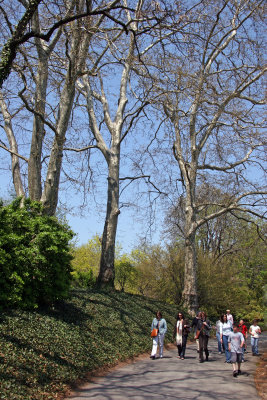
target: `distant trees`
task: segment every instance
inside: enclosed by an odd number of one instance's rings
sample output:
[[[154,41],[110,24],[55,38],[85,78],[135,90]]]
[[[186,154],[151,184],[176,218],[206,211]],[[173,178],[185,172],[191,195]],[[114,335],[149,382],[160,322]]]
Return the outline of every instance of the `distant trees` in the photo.
[[[264,306],[264,286],[267,282],[266,266],[266,245],[263,239],[258,238],[257,226],[253,222],[249,223],[241,219],[226,214],[216,220],[216,225],[207,227],[203,225],[196,235],[196,254],[198,263],[197,274],[197,294],[199,301],[199,308],[206,310],[211,318],[215,320],[226,307],[230,307],[236,318],[246,318],[250,320],[254,318],[263,318]],[[182,304],[183,299],[184,275],[184,246],[182,238],[173,235],[173,241],[167,246],[141,246],[133,251],[129,256],[135,271],[135,277],[130,286],[126,287],[128,291],[176,304]],[[206,248],[206,232],[207,228],[209,239],[213,238],[215,246]],[[261,236],[264,237],[266,226],[259,221],[255,220],[261,228]],[[217,245],[219,241],[220,251]],[[220,224],[222,229],[218,230]],[[205,244],[203,247],[202,238]]]
[[[74,248],[72,254],[73,254],[72,267],[72,273],[73,284],[77,286],[86,287],[94,286],[96,282],[99,271],[99,266],[101,254],[101,238],[97,235],[96,235],[91,239],[84,245],[79,246]]]

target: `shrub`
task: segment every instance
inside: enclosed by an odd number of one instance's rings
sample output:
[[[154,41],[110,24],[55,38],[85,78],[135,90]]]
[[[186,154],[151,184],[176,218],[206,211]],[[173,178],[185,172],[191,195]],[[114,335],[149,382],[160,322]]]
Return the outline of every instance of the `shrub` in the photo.
[[[26,199],[21,207],[21,199],[18,198],[7,206],[0,205],[0,284],[1,288],[0,297],[0,305],[5,306],[18,306],[24,308],[34,308],[43,303],[51,303],[58,299],[65,298],[68,294],[71,276],[69,242],[74,235],[67,225],[59,223],[55,217],[46,216],[42,214],[42,207],[40,203]]]

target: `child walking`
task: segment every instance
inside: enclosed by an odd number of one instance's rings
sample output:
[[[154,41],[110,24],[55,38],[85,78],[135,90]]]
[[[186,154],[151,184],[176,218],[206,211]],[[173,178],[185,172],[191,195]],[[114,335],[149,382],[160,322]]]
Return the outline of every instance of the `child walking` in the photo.
[[[243,334],[239,331],[238,324],[234,322],[233,328],[233,332],[230,332],[228,337],[228,341],[229,351],[231,354],[231,361],[233,368],[233,377],[237,377],[241,372],[242,353],[242,349],[244,344],[244,339]]]

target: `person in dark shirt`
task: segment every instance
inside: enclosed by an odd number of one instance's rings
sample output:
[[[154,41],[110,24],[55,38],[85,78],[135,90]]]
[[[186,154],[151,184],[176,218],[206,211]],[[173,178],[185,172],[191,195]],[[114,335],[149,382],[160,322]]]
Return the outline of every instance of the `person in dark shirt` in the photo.
[[[195,336],[196,334],[198,322],[201,317],[201,312],[199,311],[193,319],[192,321],[191,328],[193,329]],[[199,340],[197,337],[196,340],[197,351],[199,354]]]
[[[203,350],[204,350],[207,362],[209,359],[208,343],[211,326],[210,322],[207,318],[207,316],[205,312],[201,312],[201,317],[198,321],[196,335],[195,334],[195,339],[199,339],[199,362],[204,362],[203,354]]]

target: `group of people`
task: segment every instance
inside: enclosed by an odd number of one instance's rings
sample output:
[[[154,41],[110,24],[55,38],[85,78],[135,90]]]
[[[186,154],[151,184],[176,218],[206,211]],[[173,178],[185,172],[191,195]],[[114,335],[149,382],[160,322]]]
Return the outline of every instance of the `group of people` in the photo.
[[[220,317],[216,323],[216,336],[218,344],[218,354],[225,353],[226,363],[232,363],[233,369],[233,376],[236,377],[241,373],[241,363],[244,362],[244,355],[247,345],[248,330],[242,319],[237,323],[235,323],[229,309]],[[178,351],[178,358],[184,361],[188,335],[193,328],[196,343],[199,356],[199,362],[203,364],[205,355],[205,360],[209,361],[209,355],[208,344],[210,333],[212,326],[205,312],[199,310],[191,325],[182,312],[178,312],[173,330],[173,339],[175,339]],[[152,321],[151,330],[153,341],[151,356],[152,359],[156,359],[157,349],[159,346],[159,358],[163,357],[164,338],[167,331],[167,324],[160,311],[157,311],[156,316]],[[261,330],[255,319],[249,329],[249,333],[251,337],[252,356],[258,356],[258,341]]]

